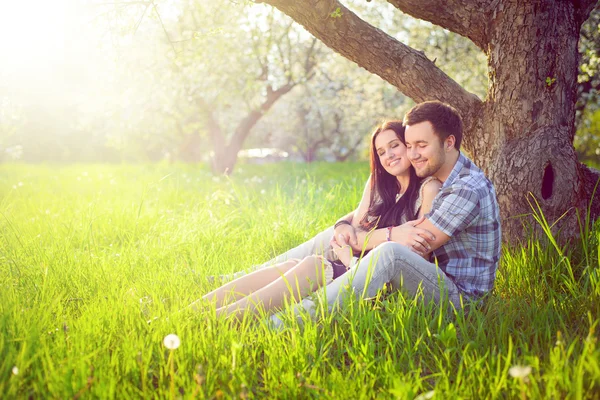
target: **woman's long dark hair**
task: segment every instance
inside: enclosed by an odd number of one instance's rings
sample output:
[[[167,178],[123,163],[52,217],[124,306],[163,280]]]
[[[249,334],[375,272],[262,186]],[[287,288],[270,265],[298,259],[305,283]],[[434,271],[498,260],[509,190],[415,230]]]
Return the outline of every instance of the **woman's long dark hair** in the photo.
[[[407,221],[415,218],[415,211],[414,207],[421,181],[417,176],[413,167],[409,166],[410,176],[410,182],[402,197],[396,203],[396,198],[400,188],[397,178],[386,171],[383,167],[378,156],[375,141],[379,133],[388,130],[394,131],[401,142],[405,145],[404,128],[402,121],[392,120],[381,124],[373,131],[370,148],[371,188],[369,209],[359,224],[365,229],[382,228],[400,225],[402,221],[402,216],[405,216]]]

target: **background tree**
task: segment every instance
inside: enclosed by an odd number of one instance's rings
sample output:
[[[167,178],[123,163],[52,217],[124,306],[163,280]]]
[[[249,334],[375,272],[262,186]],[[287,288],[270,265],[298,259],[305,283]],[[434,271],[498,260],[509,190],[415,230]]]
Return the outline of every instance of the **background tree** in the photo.
[[[408,99],[382,79],[360,68],[337,54],[330,52],[326,56],[322,57],[316,69],[315,77],[309,82],[304,84],[275,106],[272,111],[259,125],[257,130],[268,134],[268,138],[258,135],[252,140],[255,144],[270,142],[271,146],[283,148],[292,153],[299,153],[305,161],[312,161],[316,159],[326,159],[332,161],[342,161],[364,157],[364,151],[368,146],[370,132],[379,120],[401,116],[408,108]]]
[[[592,216],[596,217],[600,210],[600,192],[592,199],[593,188],[600,177],[600,172],[579,163],[573,145],[575,130],[575,107],[579,59],[577,46],[581,27],[596,4],[596,0],[520,2],[481,0],[432,1],[388,0],[394,7],[416,18],[425,20],[470,39],[487,57],[489,84],[485,100],[467,91],[448,76],[433,62],[419,52],[364,21],[337,0],[265,0],[290,16],[328,46],[371,72],[380,76],[417,102],[435,99],[452,104],[462,113],[466,130],[464,147],[495,184],[501,209],[505,239],[518,240],[522,231],[522,220],[514,217],[532,212],[526,194],[531,193],[537,198],[547,218],[552,221],[569,212],[563,232],[570,234],[577,232],[577,221],[572,217],[574,209],[584,210],[592,203]]]
[[[299,84],[305,83],[314,76],[314,68],[318,58],[319,46],[315,40],[296,24],[276,11],[268,8],[254,9],[251,17],[247,15],[247,6],[208,5],[203,2],[194,2],[193,7],[181,15],[180,22],[181,35],[185,37],[186,31],[194,34],[194,40],[187,42],[182,48],[183,55],[176,60],[178,67],[186,77],[188,96],[195,104],[201,114],[213,148],[213,170],[218,173],[232,172],[244,142],[256,124],[272,106]],[[218,33],[212,34],[203,33],[199,28],[208,14]],[[237,24],[230,24],[233,19]]]

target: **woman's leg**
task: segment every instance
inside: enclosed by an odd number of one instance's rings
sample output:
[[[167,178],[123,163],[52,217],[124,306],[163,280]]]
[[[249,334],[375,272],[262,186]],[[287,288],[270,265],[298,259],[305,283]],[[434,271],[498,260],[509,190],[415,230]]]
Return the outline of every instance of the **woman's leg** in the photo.
[[[334,234],[334,228],[333,226],[319,233],[304,243],[262,264],[250,267],[249,271],[254,271],[270,267],[276,263],[280,263],[287,260],[295,258],[300,259],[316,254],[322,254],[330,248],[330,241]],[[249,272],[243,270],[232,274],[222,275],[218,277],[221,281],[225,281],[243,276]]]
[[[216,308],[222,307],[228,302],[234,302],[263,287],[269,284],[282,276],[292,268],[298,264],[300,260],[296,259],[292,259],[282,263],[258,270],[234,280],[212,291],[190,305],[191,309],[196,309],[198,302],[209,301],[216,302]]]
[[[324,286],[323,258],[319,256],[309,256],[293,267],[285,274],[262,288],[239,300],[232,304],[222,307],[217,310],[218,315],[227,314],[225,315],[234,314],[240,317],[245,311],[256,312],[261,305],[267,311],[282,307],[287,298],[292,298],[294,302],[299,300],[320,287]]]

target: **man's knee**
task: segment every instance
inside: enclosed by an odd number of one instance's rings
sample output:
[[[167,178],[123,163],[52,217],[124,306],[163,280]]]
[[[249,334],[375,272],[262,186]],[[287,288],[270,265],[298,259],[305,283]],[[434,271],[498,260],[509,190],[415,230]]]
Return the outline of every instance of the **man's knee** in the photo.
[[[395,242],[389,241],[390,242],[385,242],[377,246],[372,250],[378,257],[382,257],[399,258],[406,254],[410,254],[411,250],[405,246]]]

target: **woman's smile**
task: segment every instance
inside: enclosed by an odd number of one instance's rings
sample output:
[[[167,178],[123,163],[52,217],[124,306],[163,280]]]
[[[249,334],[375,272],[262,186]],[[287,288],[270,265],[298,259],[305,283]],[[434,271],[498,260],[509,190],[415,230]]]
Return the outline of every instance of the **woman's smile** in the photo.
[[[399,158],[395,159],[389,162],[389,167],[393,167],[399,163],[402,159],[403,158]]]

